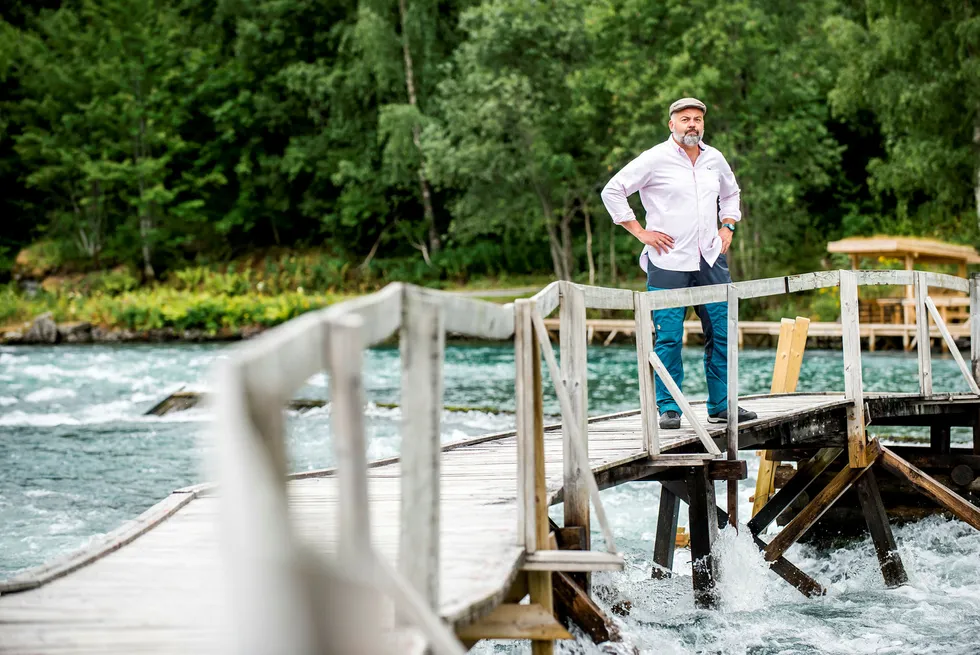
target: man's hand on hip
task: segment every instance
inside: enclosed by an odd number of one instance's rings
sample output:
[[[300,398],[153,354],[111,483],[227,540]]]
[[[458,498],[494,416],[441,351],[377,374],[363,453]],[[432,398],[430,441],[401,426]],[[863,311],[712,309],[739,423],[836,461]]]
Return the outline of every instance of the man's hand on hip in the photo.
[[[674,246],[674,239],[667,234],[662,232],[648,230],[642,230],[636,234],[637,238],[643,243],[654,248],[661,255],[665,254],[671,250]]]
[[[718,233],[721,240],[721,254],[726,254],[728,251],[732,242],[734,233],[729,228],[721,227]]]

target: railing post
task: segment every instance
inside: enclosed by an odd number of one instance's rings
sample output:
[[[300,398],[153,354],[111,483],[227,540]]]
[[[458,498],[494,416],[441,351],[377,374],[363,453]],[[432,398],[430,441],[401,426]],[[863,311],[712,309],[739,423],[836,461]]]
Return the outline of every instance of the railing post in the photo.
[[[931,351],[929,317],[925,302],[928,292],[928,287],[925,275],[920,272],[914,272],[914,279],[917,345],[919,386],[920,393],[925,396],[933,395],[933,386],[931,360]]]
[[[535,359],[538,355],[531,321],[532,301],[518,298],[514,304],[515,332],[515,389],[517,445],[517,468],[518,542],[529,553],[535,552],[539,546],[535,529],[534,431],[535,427],[534,368],[541,366]]]
[[[331,321],[328,350],[331,396],[331,424],[337,467],[339,510],[339,553],[342,566],[364,565],[370,557],[371,547],[369,505],[367,486],[367,461],[363,422],[364,396],[362,382],[362,365],[363,351],[360,319],[355,317],[341,317]]]
[[[739,302],[737,289],[734,284],[729,284],[727,290],[728,336],[727,369],[727,411],[728,415],[727,434],[727,459],[732,460],[738,459],[738,340],[738,322]],[[729,480],[727,487],[727,500],[729,523],[735,528],[738,524],[738,480]],[[734,344],[731,335],[735,335]]]
[[[654,376],[650,368],[650,355],[654,349],[652,317],[645,294],[641,292],[634,292],[634,309],[635,333],[638,368],[642,432],[645,451],[649,456],[656,456],[660,454],[657,407]]]
[[[579,461],[578,451],[570,441],[573,431],[569,426],[574,423],[585,453],[588,453],[587,420],[588,404],[586,314],[584,294],[577,286],[568,282],[560,282],[560,360],[562,381],[570,400],[572,415],[562,417],[564,485],[564,527],[583,527],[583,540],[579,547],[583,550],[590,550],[590,522],[589,491],[584,481],[583,469],[589,466],[589,461]]]
[[[970,279],[970,312],[969,316],[971,359],[971,369],[975,380],[980,384],[980,274],[974,272]],[[980,454],[980,411],[974,410],[973,423],[973,454]]]
[[[867,442],[865,428],[859,318],[857,278],[853,272],[842,270],[840,274],[840,296],[844,370],[845,396],[847,400],[851,401],[847,408],[847,422],[849,466],[853,468],[865,468],[868,464]]]
[[[970,308],[969,323],[970,327],[971,369],[975,380],[980,384],[980,273],[973,273],[970,279]]]
[[[440,467],[441,445],[440,419],[443,406],[443,360],[445,345],[444,319],[441,303],[427,299],[416,287],[405,286],[402,306],[403,316],[400,338],[402,419],[399,571],[435,611],[439,606]]]
[[[225,635],[229,652],[256,655],[286,651],[301,654],[318,653],[318,630],[310,612],[305,611],[311,591],[310,582],[294,564],[298,553],[289,521],[285,473],[282,466],[282,407],[263,394],[252,394],[249,366],[226,359],[216,365],[214,407],[215,460],[221,491],[219,502],[221,506],[220,529],[223,563],[229,574],[228,595],[229,613],[237,628]],[[272,370],[272,386],[278,377]]]

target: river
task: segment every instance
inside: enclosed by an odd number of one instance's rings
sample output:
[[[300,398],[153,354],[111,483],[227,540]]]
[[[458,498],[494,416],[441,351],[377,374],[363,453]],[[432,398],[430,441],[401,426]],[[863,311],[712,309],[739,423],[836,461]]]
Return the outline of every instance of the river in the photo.
[[[565,653],[627,653],[632,646],[644,653],[980,653],[980,534],[960,523],[933,518],[895,530],[911,585],[886,591],[868,538],[828,552],[795,545],[786,556],[829,588],[828,597],[808,601],[767,570],[757,550],[743,534],[722,532],[720,611],[694,610],[686,551],[678,551],[674,568],[680,575],[664,581],[648,579],[659,492],[657,483],[634,483],[603,492],[603,500],[628,563],[626,572],[594,576],[604,604],[628,598],[633,609],[623,623],[626,644],[597,648],[581,640],[561,647]],[[142,416],[149,407],[175,389],[205,389],[211,365],[224,345],[150,345],[146,346],[0,347],[0,579],[74,549],[143,511],[175,489],[209,478],[200,463],[208,455],[206,408],[158,417]],[[504,412],[447,411],[443,423],[444,441],[513,428],[513,350],[505,346],[452,345],[447,348],[445,371],[446,405],[500,409]],[[377,348],[366,353],[364,381],[368,402],[369,458],[397,455],[399,410],[373,404],[397,402],[400,377],[397,348]],[[636,356],[631,346],[589,348],[589,394],[590,416],[637,407]],[[289,451],[293,471],[331,466],[329,407],[289,416]],[[902,353],[863,354],[865,388],[884,391],[916,391],[916,357]],[[843,389],[841,353],[811,349],[805,357],[798,390]],[[774,358],[772,349],[745,349],[740,356],[740,390],[745,394],[767,392]],[[936,391],[967,390],[952,359],[933,356]],[[702,399],[706,393],[698,348],[684,350],[688,396]],[[329,385],[324,376],[315,376],[296,397],[329,399]],[[741,517],[747,516],[757,458],[747,453],[751,479],[741,486]],[[883,438],[905,440],[922,438],[923,430],[889,428]],[[483,643],[477,652],[515,653],[513,644]],[[558,415],[557,403],[552,393],[545,401],[545,412]],[[955,429],[954,441],[970,440],[969,430]]]

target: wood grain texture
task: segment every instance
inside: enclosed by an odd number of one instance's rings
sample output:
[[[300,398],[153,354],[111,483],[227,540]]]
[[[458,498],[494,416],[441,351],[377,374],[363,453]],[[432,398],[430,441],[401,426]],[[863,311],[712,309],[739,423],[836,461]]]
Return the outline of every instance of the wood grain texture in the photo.
[[[883,447],[880,462],[881,466],[896,476],[908,482],[919,491],[933,500],[961,520],[980,531],[980,510],[969,502],[918,468],[914,466],[897,455],[890,449]]]
[[[914,280],[916,333],[919,383],[919,390],[921,394],[927,396],[933,394],[933,388],[929,328],[929,319],[925,302],[928,295],[928,286],[927,279],[922,272],[915,272]]]
[[[562,414],[562,426],[576,425],[573,431],[563,427],[564,491],[564,525],[584,527],[585,540],[582,549],[589,550],[590,514],[588,485],[584,481],[584,470],[588,465],[587,417],[588,413],[588,386],[586,320],[586,301],[580,286],[562,282],[561,291],[560,322],[560,345],[561,381],[569,398],[571,415]],[[570,441],[573,432],[579,437],[581,443],[577,446]],[[632,293],[626,292],[629,296],[632,304]]]
[[[938,328],[943,340],[965,379],[968,386],[974,394],[980,395],[980,389],[970,369],[966,364],[946,324],[931,297],[926,296],[925,301],[926,306],[933,321]]]

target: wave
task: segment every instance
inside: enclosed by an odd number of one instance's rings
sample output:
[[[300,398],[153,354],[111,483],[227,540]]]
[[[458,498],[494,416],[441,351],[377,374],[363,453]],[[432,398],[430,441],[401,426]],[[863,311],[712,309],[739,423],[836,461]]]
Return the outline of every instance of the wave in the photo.
[[[46,387],[28,394],[24,399],[29,402],[43,402],[71,398],[78,396],[74,390],[65,388]]]

